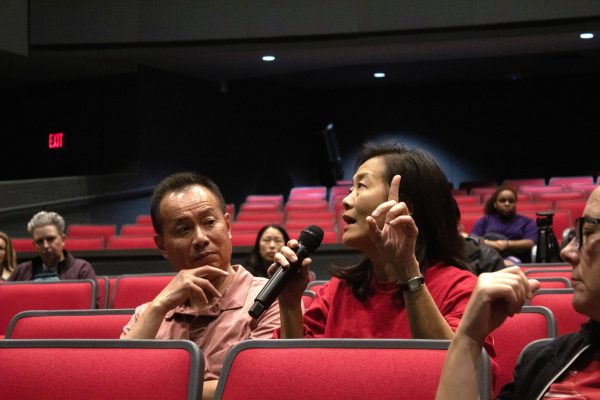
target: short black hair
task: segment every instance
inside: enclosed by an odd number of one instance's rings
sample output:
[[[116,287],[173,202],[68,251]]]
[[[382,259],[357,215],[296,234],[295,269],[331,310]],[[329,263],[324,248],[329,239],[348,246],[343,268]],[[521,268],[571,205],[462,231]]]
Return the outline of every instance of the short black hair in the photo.
[[[220,208],[224,215],[226,212],[226,204],[223,196],[217,184],[208,177],[202,174],[195,172],[188,171],[184,172],[178,172],[170,175],[163,179],[156,187],[153,192],[151,204],[151,218],[155,233],[162,234],[162,222],[160,216],[160,203],[167,193],[182,190],[192,186],[197,185],[207,188],[218,199]]]

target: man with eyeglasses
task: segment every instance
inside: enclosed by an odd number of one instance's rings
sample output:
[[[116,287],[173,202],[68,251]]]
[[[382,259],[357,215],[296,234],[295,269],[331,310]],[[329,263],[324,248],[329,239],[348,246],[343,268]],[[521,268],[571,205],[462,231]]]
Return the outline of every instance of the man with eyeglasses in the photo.
[[[8,279],[10,281],[49,281],[68,280],[91,279],[95,281],[96,277],[95,271],[88,261],[76,258],[64,249],[65,232],[65,222],[62,216],[54,212],[40,211],[32,217],[27,226],[28,231],[32,238],[34,248],[38,256],[30,260],[17,265],[14,271]]]
[[[591,318],[579,332],[560,336],[550,342],[531,346],[523,355],[515,370],[514,381],[504,386],[496,399],[596,399],[600,398],[600,187],[594,190],[588,200],[582,217],[576,219],[576,235],[561,252],[561,258],[572,265],[573,298],[572,303],[576,311]],[[481,275],[447,354],[437,394],[436,399],[478,399],[477,376],[482,344],[485,337],[502,324],[505,319],[519,312],[524,303],[539,286],[539,282],[527,278],[520,268],[515,266],[497,272]]]

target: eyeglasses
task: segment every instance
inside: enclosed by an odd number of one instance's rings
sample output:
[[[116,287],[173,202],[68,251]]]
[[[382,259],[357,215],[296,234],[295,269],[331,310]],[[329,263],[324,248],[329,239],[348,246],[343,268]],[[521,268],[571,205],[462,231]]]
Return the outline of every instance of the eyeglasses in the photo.
[[[586,223],[595,225],[600,224],[600,219],[589,217],[581,217],[576,219],[575,224],[575,232],[576,236],[575,237],[576,243],[579,249],[583,249],[584,243],[583,228]]]

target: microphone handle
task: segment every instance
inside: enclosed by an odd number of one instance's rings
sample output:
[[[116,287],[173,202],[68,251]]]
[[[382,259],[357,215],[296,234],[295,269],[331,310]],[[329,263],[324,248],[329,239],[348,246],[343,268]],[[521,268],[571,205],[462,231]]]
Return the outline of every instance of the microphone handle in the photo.
[[[292,264],[286,269],[280,266],[258,294],[252,307],[250,308],[249,313],[255,319],[260,317],[264,311],[270,307],[283,289],[292,274],[297,273],[298,268],[302,261],[309,255],[304,246],[300,245],[296,253],[298,260]]]

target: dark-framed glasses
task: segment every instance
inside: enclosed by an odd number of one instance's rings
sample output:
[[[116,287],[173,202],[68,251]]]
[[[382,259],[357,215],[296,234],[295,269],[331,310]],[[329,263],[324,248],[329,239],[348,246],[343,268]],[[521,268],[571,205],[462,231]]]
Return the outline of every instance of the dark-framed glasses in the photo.
[[[600,219],[596,218],[588,217],[580,217],[575,220],[575,232],[576,234],[575,238],[577,246],[582,249],[584,245],[584,238],[583,231],[585,224],[593,224],[595,225],[600,224]]]

